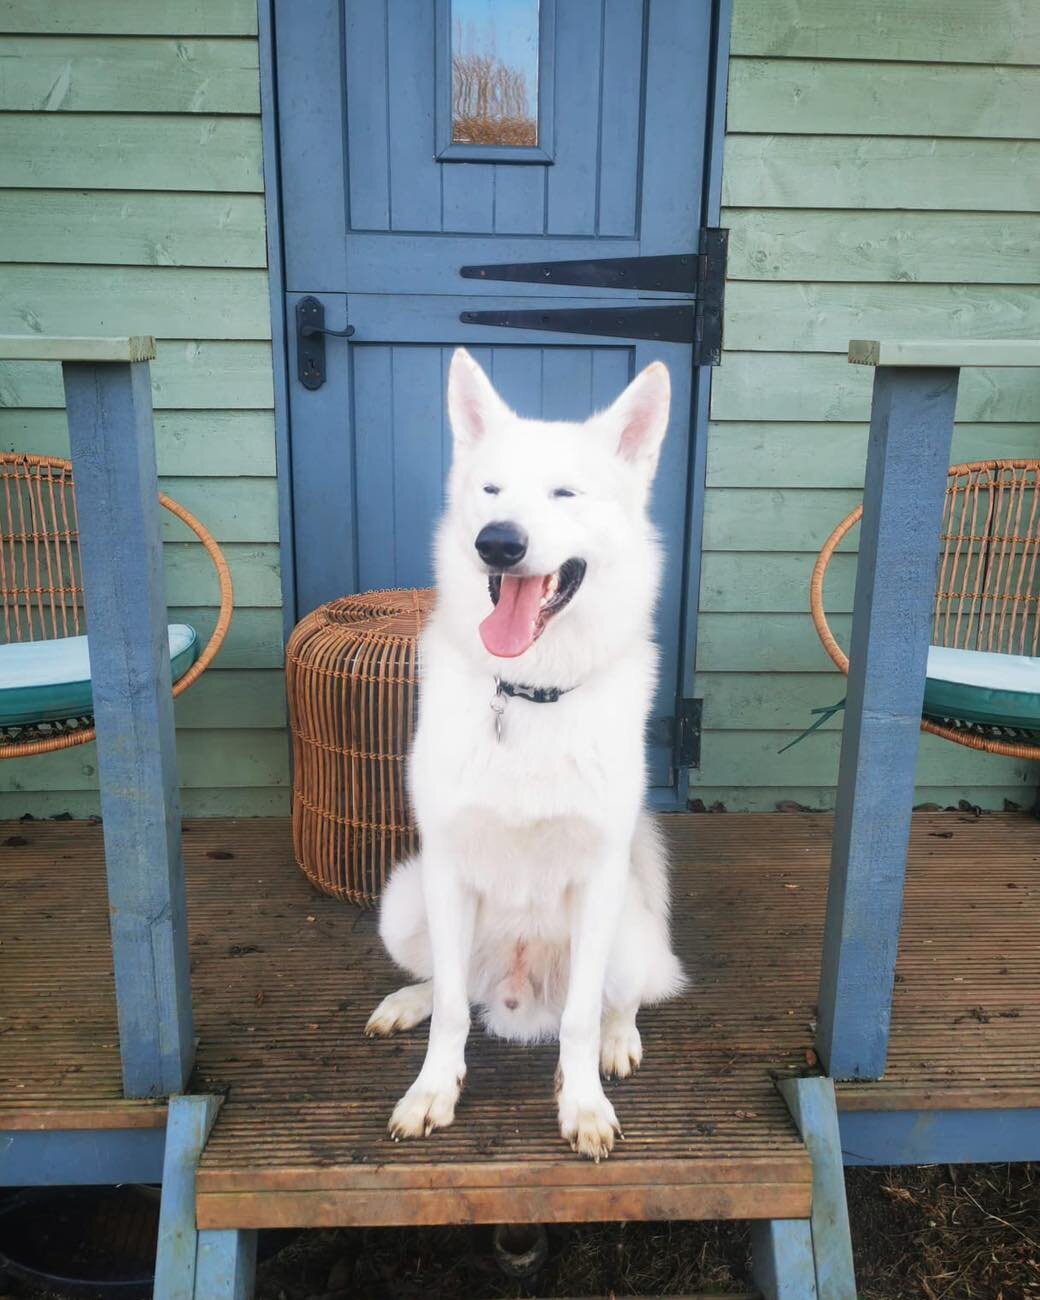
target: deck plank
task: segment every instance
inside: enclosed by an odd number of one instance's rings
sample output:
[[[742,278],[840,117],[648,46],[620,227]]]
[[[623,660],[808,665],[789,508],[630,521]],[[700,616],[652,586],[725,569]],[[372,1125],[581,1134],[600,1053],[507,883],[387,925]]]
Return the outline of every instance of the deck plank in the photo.
[[[608,1085],[628,1140],[599,1168],[570,1157],[555,1131],[552,1096],[553,1047],[522,1048],[473,1034],[468,1081],[455,1126],[423,1143],[389,1143],[383,1134],[387,1113],[422,1061],[424,1030],[387,1041],[363,1039],[364,1019],[396,979],[375,934],[374,918],[315,893],[293,865],[284,821],[189,821],[185,841],[199,1057],[196,1084],[229,1094],[199,1170],[199,1216],[205,1227],[307,1223],[372,1223],[501,1217],[507,1204],[551,1217],[746,1217],[809,1205],[806,1157],[767,1071],[803,1068],[810,1048],[831,827],[826,815],[669,816],[678,943],[693,981],[685,998],[641,1015],[646,1064],[633,1080]],[[915,816],[887,1078],[839,1088],[842,1110],[1040,1107],[1040,824],[1024,816],[954,814]],[[0,1128],[117,1127],[164,1122],[162,1105],[121,1101],[99,829],[81,822],[22,822],[0,827]]]

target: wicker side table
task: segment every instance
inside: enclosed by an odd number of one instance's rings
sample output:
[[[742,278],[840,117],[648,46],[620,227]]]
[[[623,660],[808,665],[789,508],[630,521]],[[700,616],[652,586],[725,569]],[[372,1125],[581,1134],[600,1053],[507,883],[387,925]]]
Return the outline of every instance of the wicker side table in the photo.
[[[375,904],[392,865],[415,848],[416,837],[405,788],[405,767],[413,729],[418,683],[417,636],[434,602],[431,590],[391,590],[346,597],[320,607],[297,624],[286,650],[286,679],[294,764],[292,818],[295,860],[316,888],[365,907]]]

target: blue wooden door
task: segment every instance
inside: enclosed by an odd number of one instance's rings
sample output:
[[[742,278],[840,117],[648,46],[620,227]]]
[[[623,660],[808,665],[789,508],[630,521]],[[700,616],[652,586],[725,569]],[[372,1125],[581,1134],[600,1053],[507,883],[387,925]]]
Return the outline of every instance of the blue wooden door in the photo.
[[[351,338],[326,341],[326,382],[310,390],[299,381],[292,336],[288,348],[295,570],[299,614],[346,590],[429,584],[431,540],[450,452],[444,388],[451,351],[462,343],[474,353],[506,400],[524,415],[580,419],[610,402],[640,368],[656,358],[668,364],[673,381],[673,412],[652,506],[669,556],[657,629],[663,657],[658,711],[662,719],[676,716],[683,669],[683,604],[695,373],[690,344],[466,323],[460,317],[471,311],[634,305],[683,298],[683,294],[462,278],[463,265],[696,254],[704,207],[706,119],[711,68],[711,0],[307,0],[276,0],[275,29],[284,256],[289,330],[301,296],[318,297],[329,328],[353,327]],[[652,754],[652,781],[663,788],[674,784],[671,749],[660,726]]]

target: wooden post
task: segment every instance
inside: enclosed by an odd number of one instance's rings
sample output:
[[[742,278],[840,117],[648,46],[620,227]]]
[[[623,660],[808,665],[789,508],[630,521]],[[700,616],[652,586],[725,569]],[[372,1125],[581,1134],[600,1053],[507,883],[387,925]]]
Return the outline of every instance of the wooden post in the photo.
[[[169,1104],[162,1178],[162,1187],[154,1286],[154,1300],[195,1300],[198,1239],[195,1187],[198,1164],[221,1103],[218,1096],[201,1095],[195,1096],[182,1095],[171,1098]]]
[[[834,1086],[831,1079],[822,1077],[781,1079],[777,1087],[786,1102],[811,1158],[813,1175],[811,1229],[816,1285],[820,1300],[857,1300],[839,1126]]]
[[[80,556],[84,582],[124,1091],[128,1097],[160,1096],[184,1089],[192,1066],[193,1041],[184,885],[165,594],[148,362],[64,362],[63,371],[78,508]]]
[[[195,1300],[251,1300],[254,1291],[256,1267],[257,1235],[256,1230],[227,1230],[201,1230],[198,1235],[198,1249],[195,1279]]]
[[[959,372],[957,368],[880,366],[875,374],[854,607],[847,696],[841,751],[819,999],[818,1049],[829,1075],[834,1079],[880,1078],[885,1066],[928,650],[935,597],[940,534]]]
[[[751,1223],[752,1273],[755,1284],[765,1300],[818,1300],[810,1221],[799,1220],[760,1220]]]

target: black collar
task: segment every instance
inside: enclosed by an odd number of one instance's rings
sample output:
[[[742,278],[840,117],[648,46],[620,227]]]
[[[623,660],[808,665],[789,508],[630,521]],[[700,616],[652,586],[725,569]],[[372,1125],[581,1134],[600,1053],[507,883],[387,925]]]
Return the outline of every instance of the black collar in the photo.
[[[521,698],[540,704],[557,702],[561,697],[576,688],[558,688],[554,687],[540,688],[524,684],[515,683],[496,678],[496,693],[513,698]]]

